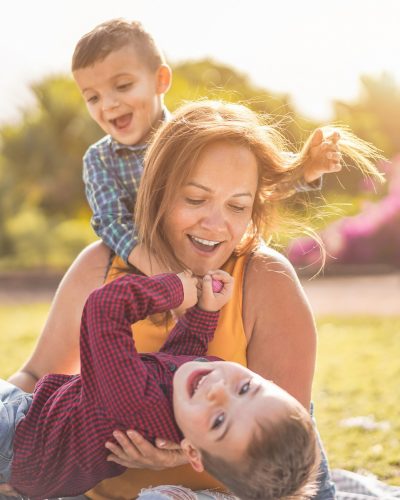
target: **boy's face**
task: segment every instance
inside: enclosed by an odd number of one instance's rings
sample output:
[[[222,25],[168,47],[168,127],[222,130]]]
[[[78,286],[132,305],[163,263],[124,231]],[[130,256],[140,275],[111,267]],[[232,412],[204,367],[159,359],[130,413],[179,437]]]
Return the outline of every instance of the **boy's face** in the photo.
[[[88,110],[91,116],[102,129],[120,143],[127,145],[134,145],[142,143],[147,140],[152,129],[157,126],[158,122],[161,118],[162,94],[168,90],[171,76],[169,68],[163,65],[155,71],[151,71],[142,61],[132,46],[128,45],[110,53],[104,60],[96,62],[91,66],[74,71],[73,76],[86,102]]]
[[[266,414],[270,420],[278,419],[286,414],[290,406],[300,404],[284,390],[238,364],[229,362],[193,362],[186,363],[179,368],[174,377],[174,411],[176,420],[186,438],[181,443],[195,469],[202,470],[201,457],[199,467],[197,461],[200,454],[198,450],[202,449],[215,456],[239,462],[243,456],[258,427],[258,422],[265,420]],[[195,456],[191,457],[192,451]]]

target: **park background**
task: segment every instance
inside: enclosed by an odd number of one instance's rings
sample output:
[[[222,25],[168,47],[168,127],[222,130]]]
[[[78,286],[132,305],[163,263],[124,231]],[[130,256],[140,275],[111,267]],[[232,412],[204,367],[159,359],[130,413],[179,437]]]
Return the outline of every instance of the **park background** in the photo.
[[[291,148],[295,151],[314,128],[327,122],[348,125],[355,134],[379,148],[388,161],[378,164],[388,181],[382,187],[362,178],[350,165],[339,174],[325,177],[322,192],[311,196],[322,196],[337,207],[321,218],[320,213],[310,214],[326,245],[328,258],[325,270],[312,282],[318,284],[313,293],[320,306],[344,297],[358,307],[334,308],[317,307],[319,346],[314,398],[320,430],[333,466],[372,473],[394,484],[400,484],[400,424],[397,401],[400,372],[400,135],[400,78],[398,25],[400,6],[397,0],[277,1],[229,1],[192,3],[180,1],[140,1],[88,2],[39,0],[11,3],[2,10],[0,48],[2,59],[0,95],[0,376],[6,377],[22,363],[32,349],[48,312],[50,296],[63,272],[84,246],[95,239],[82,184],[82,156],[89,145],[102,136],[101,131],[92,123],[68,70],[71,56],[78,37],[106,19],[121,17],[141,20],[164,49],[175,76],[165,102],[172,111],[185,100],[207,97],[243,102],[279,123]],[[319,269],[318,253],[308,240],[298,240],[287,248],[288,238],[273,242],[292,259],[309,290],[308,279]],[[300,194],[294,198],[293,208],[302,216]],[[327,292],[326,283],[338,283],[335,296]],[[358,281],[362,286],[350,288]]]

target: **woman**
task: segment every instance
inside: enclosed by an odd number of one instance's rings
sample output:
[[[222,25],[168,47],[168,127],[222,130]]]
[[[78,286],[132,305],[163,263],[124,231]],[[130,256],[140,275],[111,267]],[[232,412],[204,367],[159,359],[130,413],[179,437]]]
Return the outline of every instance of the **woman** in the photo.
[[[316,340],[314,320],[303,291],[292,267],[282,256],[268,248],[259,249],[261,236],[268,237],[275,224],[275,212],[279,202],[291,194],[291,186],[302,174],[301,163],[288,166],[282,153],[283,146],[273,129],[260,124],[255,114],[243,106],[204,101],[185,106],[157,132],[149,149],[137,203],[136,221],[141,241],[135,256],[135,267],[141,272],[149,274],[186,268],[201,276],[210,269],[223,267],[235,277],[235,295],[224,309],[209,353],[241,363],[280,385],[298,399],[305,407],[309,407],[316,352]],[[51,329],[45,330],[32,357],[21,371],[11,378],[12,383],[31,391],[34,380],[47,372],[76,372],[78,368],[78,332],[83,299],[95,287],[101,285],[109,254],[105,248],[95,245],[84,252],[69,271],[60,286],[50,314]],[[121,477],[105,481],[87,495],[91,498],[135,498],[142,487],[159,484],[183,484],[194,489],[217,486],[211,479],[202,475],[191,475],[187,467],[154,472],[147,470],[129,470]],[[118,440],[123,446],[123,450],[108,442],[107,447],[115,454],[110,458],[124,465],[157,469],[183,463],[178,451],[158,451],[138,435],[117,433]],[[162,343],[172,322],[160,323],[160,318],[151,318],[134,331],[136,344],[141,351],[156,350]],[[361,168],[378,175],[371,163],[363,155],[363,142],[354,142],[346,134],[349,153],[355,151]],[[334,498],[333,488],[327,477],[325,463],[318,499]],[[116,260],[113,268],[115,276],[122,264]],[[56,332],[67,332],[60,337]]]

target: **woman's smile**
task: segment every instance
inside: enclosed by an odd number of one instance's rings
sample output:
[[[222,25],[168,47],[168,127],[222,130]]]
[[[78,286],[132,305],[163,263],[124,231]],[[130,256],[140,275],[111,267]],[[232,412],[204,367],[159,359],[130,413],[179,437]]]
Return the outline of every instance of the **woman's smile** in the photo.
[[[219,241],[214,241],[202,238],[197,237],[192,235],[188,235],[189,240],[190,240],[195,248],[196,249],[202,252],[211,253],[215,251],[221,244],[223,242]]]

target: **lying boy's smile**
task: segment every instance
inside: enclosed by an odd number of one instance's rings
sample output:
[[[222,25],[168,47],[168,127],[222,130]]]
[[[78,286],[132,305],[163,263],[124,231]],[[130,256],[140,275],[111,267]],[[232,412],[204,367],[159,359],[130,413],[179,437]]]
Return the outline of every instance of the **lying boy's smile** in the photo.
[[[200,362],[194,361],[183,364],[177,371],[174,378],[174,411],[176,420],[183,433],[192,446],[198,449],[202,449],[217,456],[228,457],[233,460],[240,460],[245,452],[252,437],[257,430],[258,422],[265,419],[266,414],[272,420],[280,418],[287,409],[295,400],[283,390],[271,382],[264,379],[238,364],[223,361],[211,362]]]

